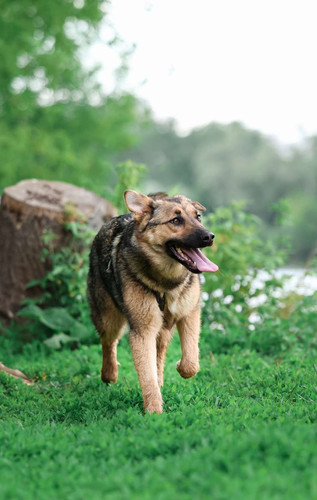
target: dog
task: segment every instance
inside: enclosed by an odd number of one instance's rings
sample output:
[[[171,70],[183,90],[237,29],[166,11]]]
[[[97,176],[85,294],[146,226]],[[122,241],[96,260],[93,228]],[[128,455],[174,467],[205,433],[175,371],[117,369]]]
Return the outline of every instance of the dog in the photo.
[[[123,335],[127,322],[130,328],[129,338],[133,359],[143,396],[144,410],[150,413],[163,413],[162,391],[165,356],[175,325],[179,333],[182,353],[181,359],[177,363],[177,370],[184,379],[195,376],[199,369],[200,301],[200,281],[198,275],[202,272],[214,272],[218,270],[218,266],[205,257],[200,248],[212,246],[215,236],[202,225],[200,212],[206,210],[201,204],[179,195],[171,197],[162,192],[147,196],[132,190],[124,192],[125,203],[130,213],[113,218],[101,228],[93,242],[90,254],[90,264],[88,280],[88,295],[92,319],[101,340],[103,356],[101,378],[104,383],[116,382],[118,375],[117,346],[119,338]]]

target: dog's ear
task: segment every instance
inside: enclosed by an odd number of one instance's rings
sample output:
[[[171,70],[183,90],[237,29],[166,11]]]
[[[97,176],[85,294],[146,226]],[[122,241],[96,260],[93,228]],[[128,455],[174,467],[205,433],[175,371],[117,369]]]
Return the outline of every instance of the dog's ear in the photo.
[[[149,195],[147,196],[154,200],[160,200],[168,197],[168,194],[164,192],[158,192],[156,193],[147,194]]]
[[[196,201],[195,201],[191,203],[193,204],[193,205],[197,210],[202,211],[206,211],[206,208],[198,202]]]
[[[128,190],[124,192],[124,197],[127,208],[136,215],[140,215],[151,211],[153,207],[153,200],[147,196],[132,190]]]

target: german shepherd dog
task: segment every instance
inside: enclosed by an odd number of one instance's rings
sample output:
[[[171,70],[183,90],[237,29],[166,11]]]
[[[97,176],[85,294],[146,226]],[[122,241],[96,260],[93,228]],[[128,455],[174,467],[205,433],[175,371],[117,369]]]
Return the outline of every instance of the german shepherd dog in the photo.
[[[101,378],[105,383],[116,382],[118,377],[117,344],[128,322],[130,329],[130,345],[143,396],[144,410],[150,413],[162,413],[163,402],[160,388],[163,384],[163,374],[166,351],[176,325],[180,338],[182,355],[176,369],[183,378],[193,377],[199,369],[200,299],[200,283],[198,274],[204,271],[211,272],[217,271],[218,267],[204,256],[200,248],[213,245],[214,235],[202,226],[199,211],[206,210],[200,203],[194,202],[183,196],[168,197],[164,192],[148,196],[129,190],[124,193],[125,203],[131,213],[113,218],[101,228],[92,245],[88,283],[88,294],[92,319],[101,339],[103,358]]]

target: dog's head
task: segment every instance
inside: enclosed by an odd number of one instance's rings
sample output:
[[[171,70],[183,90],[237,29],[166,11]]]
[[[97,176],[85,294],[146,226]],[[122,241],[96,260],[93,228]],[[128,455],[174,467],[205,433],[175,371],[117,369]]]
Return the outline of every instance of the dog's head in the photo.
[[[136,237],[142,246],[147,248],[147,255],[150,251],[154,260],[159,255],[161,260],[163,256],[168,258],[167,265],[175,261],[194,273],[209,272],[215,272],[219,267],[204,256],[200,249],[209,246],[213,246],[214,234],[210,232],[202,225],[200,211],[206,210],[202,205],[183,196],[175,196],[170,198],[164,193],[158,193],[147,196],[128,189],[124,194],[126,206],[133,213],[137,229]]]

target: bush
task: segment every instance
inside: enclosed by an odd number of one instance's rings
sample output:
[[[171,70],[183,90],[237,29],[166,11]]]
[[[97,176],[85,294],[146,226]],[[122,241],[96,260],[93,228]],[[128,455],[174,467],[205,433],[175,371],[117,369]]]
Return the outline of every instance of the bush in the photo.
[[[69,343],[73,346],[80,341],[91,342],[94,337],[94,329],[90,319],[90,312],[86,296],[86,283],[89,264],[89,258],[90,246],[96,232],[82,222],[69,221],[65,225],[65,229],[71,233],[70,244],[55,253],[53,243],[55,237],[54,233],[45,233],[43,237],[45,244],[42,254],[43,260],[50,259],[51,269],[42,279],[31,282],[28,286],[40,285],[43,291],[42,297],[35,299],[25,299],[24,306],[18,315],[32,319],[43,332],[44,336],[50,336],[44,341],[49,347],[60,348],[62,344]]]
[[[240,204],[234,204],[228,207],[219,209],[208,218],[207,224],[216,235],[215,246],[205,252],[219,264],[220,272],[211,274],[207,273],[203,276],[203,323],[204,333],[202,342],[211,350],[217,352],[227,352],[233,348],[254,349],[266,355],[279,355],[295,347],[306,351],[310,348],[317,347],[316,336],[317,324],[316,305],[316,294],[305,298],[293,292],[286,297],[283,290],[286,277],[277,279],[275,270],[284,264],[290,247],[286,241],[276,242],[263,238],[264,226],[261,220],[244,212]]]

